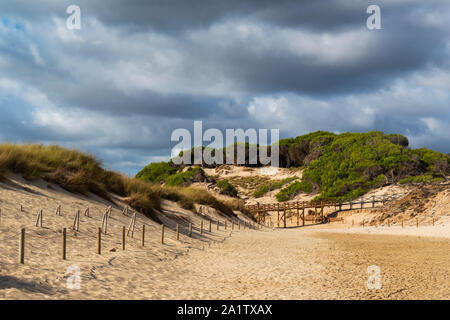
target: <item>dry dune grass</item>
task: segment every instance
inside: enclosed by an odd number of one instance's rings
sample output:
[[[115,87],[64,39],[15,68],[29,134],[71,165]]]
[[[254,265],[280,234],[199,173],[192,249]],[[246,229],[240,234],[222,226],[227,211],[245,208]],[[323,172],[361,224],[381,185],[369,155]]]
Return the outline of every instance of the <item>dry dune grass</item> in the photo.
[[[0,144],[0,178],[7,179],[8,173],[19,174],[29,181],[41,179],[58,185],[68,191],[83,195],[94,194],[107,200],[112,201],[111,194],[115,194],[121,197],[132,207],[158,222],[156,211],[161,209],[161,198],[179,202],[183,208],[193,210],[195,203],[209,205],[227,214],[232,215],[232,209],[223,202],[217,199],[205,190],[188,188],[166,188],[147,182],[125,176],[116,172],[103,169],[100,162],[93,156],[77,150],[71,150],[56,146],[48,146],[32,144]]]

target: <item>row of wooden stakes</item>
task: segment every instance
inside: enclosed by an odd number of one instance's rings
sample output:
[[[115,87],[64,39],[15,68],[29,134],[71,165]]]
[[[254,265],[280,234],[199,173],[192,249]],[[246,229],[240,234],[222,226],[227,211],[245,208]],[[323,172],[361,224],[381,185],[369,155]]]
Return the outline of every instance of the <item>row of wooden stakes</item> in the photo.
[[[22,228],[20,232],[19,249],[19,263],[24,264],[25,258],[25,228]],[[62,228],[62,259],[65,260],[67,259],[67,228]],[[102,251],[102,235],[104,232],[101,227],[98,227],[97,232],[97,248],[96,253],[100,255]],[[130,227],[127,235],[125,226],[122,227],[121,242],[122,250],[125,250],[126,246],[126,237],[130,232]],[[244,221],[243,229],[247,229],[251,227],[251,225],[256,228],[261,228],[262,226],[254,223],[250,224]],[[144,248],[145,244],[145,224],[142,224],[142,231],[141,244]],[[163,223],[161,226],[161,244],[164,244],[165,236],[165,226]],[[178,223],[176,226],[176,238],[178,242],[180,239],[180,226]],[[191,222],[189,225],[189,237],[192,237],[193,231],[193,225]],[[133,238],[134,224],[136,220],[134,213],[132,220],[133,226],[131,233]],[[200,226],[200,234],[204,234],[203,221],[201,221]],[[212,222],[210,219],[209,224],[209,232],[212,232]],[[239,231],[241,228],[241,223],[239,222],[235,224]],[[216,221],[217,231],[220,227],[220,221]],[[231,229],[234,230],[235,223],[232,220],[231,225]],[[227,221],[224,221],[224,229],[227,230]]]
[[[386,223],[386,224],[389,228],[391,224],[391,221],[387,220]],[[416,226],[418,229],[419,225],[419,221],[417,217],[416,219]],[[435,224],[435,220],[436,219],[432,218],[432,226],[436,225]],[[361,224],[364,228],[366,223],[364,219]],[[401,227],[404,228],[404,221],[401,221]],[[354,220],[352,220],[352,226],[354,226]]]
[[[107,233],[108,223],[108,218],[111,217],[112,211],[112,206],[108,206],[106,210],[103,215],[102,220],[101,227],[105,235]],[[81,210],[77,210],[75,214],[72,229],[78,232],[80,227],[80,218]],[[43,209],[39,209],[36,215],[35,226],[38,227],[43,227]],[[136,220],[136,212],[134,212],[128,228],[128,235],[130,231],[134,233],[134,229]],[[62,212],[62,206],[59,204],[55,211],[55,215],[61,216]],[[84,217],[90,217],[90,209],[91,208],[87,207],[84,212]],[[122,212],[124,215],[128,215],[129,207],[125,206]],[[19,211],[23,212],[23,207],[21,204]],[[1,216],[1,208],[0,210],[0,218]]]

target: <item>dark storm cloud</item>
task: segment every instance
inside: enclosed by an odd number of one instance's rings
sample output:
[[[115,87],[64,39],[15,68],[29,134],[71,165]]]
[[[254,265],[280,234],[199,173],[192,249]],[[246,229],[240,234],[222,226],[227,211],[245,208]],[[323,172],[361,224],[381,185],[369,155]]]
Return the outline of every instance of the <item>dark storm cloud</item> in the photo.
[[[354,4],[348,1],[287,1],[281,4],[269,1],[247,2],[186,1],[182,2],[147,2],[139,6],[129,1],[96,2],[79,2],[84,16],[94,16],[114,29],[129,23],[165,31],[164,25],[186,32],[186,28],[206,27],[227,17],[231,19],[242,19],[246,17],[259,17],[263,23],[274,23],[273,28],[279,28],[290,14],[297,23],[294,27],[302,26],[324,30],[332,36],[341,30],[335,27],[358,25],[354,30],[363,30],[359,36],[369,37],[368,48],[361,48],[358,37],[346,43],[348,53],[362,51],[353,63],[342,63],[343,57],[332,63],[317,62],[314,54],[297,54],[274,43],[272,48],[254,53],[254,46],[263,41],[271,41],[271,39],[252,38],[234,41],[218,50],[215,42],[209,45],[208,41],[192,43],[183,35],[168,35],[176,43],[176,49],[182,51],[193,67],[185,65],[178,70],[179,78],[196,77],[196,66],[205,65],[208,75],[223,74],[236,83],[249,94],[260,94],[268,92],[293,91],[302,94],[336,94],[369,90],[388,85],[391,80],[423,67],[430,63],[440,64],[448,55],[440,56],[447,44],[448,31],[421,24],[411,13],[423,7],[436,10],[437,0],[426,5],[410,6],[404,3],[383,7],[383,30],[376,33],[364,29],[366,0]],[[170,112],[179,107],[179,100],[185,100],[189,107],[199,104],[197,98],[181,95],[167,96],[168,103],[162,103],[158,93],[137,94],[131,105],[135,105],[137,110],[142,110],[143,101],[149,101],[151,105],[161,105],[162,109]],[[108,63],[118,60],[117,52],[108,52],[108,46],[101,48],[86,43],[76,50],[75,54]],[[84,91],[96,88],[83,89],[77,84],[78,90],[69,90],[64,99],[85,99]],[[116,102],[122,105],[127,96],[117,97],[106,91],[105,97],[113,97],[112,109]],[[92,94],[89,108],[99,106],[97,94]],[[296,41],[300,51],[304,40],[293,37],[290,41]],[[343,48],[326,47],[322,50],[338,51]],[[53,5],[50,12],[54,13],[61,4]],[[271,37],[270,24],[265,31],[265,35]],[[205,38],[218,36],[213,33],[205,33]],[[235,37],[232,29],[228,37]],[[24,74],[31,73],[28,67]],[[60,93],[64,90],[53,90]],[[71,77],[64,73],[65,78]],[[287,46],[285,42],[279,45]]]
[[[201,0],[181,1],[141,1],[133,0],[87,1],[17,0],[0,3],[0,138],[4,140],[55,142],[68,146],[79,146],[100,156],[107,165],[130,172],[149,161],[167,157],[173,144],[170,140],[171,131],[177,128],[192,129],[193,120],[204,120],[204,128],[281,128],[281,136],[296,135],[312,130],[353,131],[379,130],[407,134],[415,146],[428,145],[450,152],[449,124],[450,58],[449,2],[444,0],[418,1],[376,1],[382,10],[382,30],[370,31],[365,28],[367,7],[372,1],[338,0],[310,1],[233,1]],[[80,5],[82,12],[82,30],[68,31],[65,27],[66,7],[73,4]]]
[[[352,1],[351,6],[349,1],[324,0],[320,1],[288,0],[275,1],[271,0],[250,0],[246,1],[236,0],[223,1],[219,0],[192,0],[188,1],[170,0],[146,1],[128,0],[91,1],[85,0],[71,1],[59,1],[45,0],[32,4],[25,0],[17,0],[13,2],[0,4],[2,12],[13,14],[20,12],[20,16],[30,19],[37,20],[45,19],[53,15],[61,15],[70,4],[77,4],[83,8],[83,14],[95,17],[108,25],[125,27],[129,31],[147,30],[151,28],[163,32],[183,32],[187,29],[204,28],[215,22],[229,18],[256,18],[279,25],[294,26],[306,26],[319,29],[342,26],[351,23],[361,22],[360,14],[367,6],[367,1]]]

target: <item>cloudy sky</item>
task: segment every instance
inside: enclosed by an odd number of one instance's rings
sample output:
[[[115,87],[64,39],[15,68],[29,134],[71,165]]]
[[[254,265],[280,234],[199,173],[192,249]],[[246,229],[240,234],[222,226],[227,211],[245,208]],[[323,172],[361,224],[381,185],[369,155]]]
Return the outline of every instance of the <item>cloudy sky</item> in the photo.
[[[306,1],[178,0],[145,1],[129,0],[37,0],[0,1],[0,141],[54,143],[88,151],[98,156],[109,167],[132,175],[148,162],[168,159],[175,143],[170,141],[172,131],[177,128],[193,129],[193,120],[203,120],[203,128],[279,128],[281,137],[295,136],[317,130],[338,132],[379,130],[407,135],[412,147],[429,147],[448,153],[450,148],[450,2],[446,0],[389,0],[383,1],[337,0]],[[367,30],[367,8],[371,3],[381,7],[381,30]],[[81,30],[68,30],[66,8],[73,3],[81,8]]]

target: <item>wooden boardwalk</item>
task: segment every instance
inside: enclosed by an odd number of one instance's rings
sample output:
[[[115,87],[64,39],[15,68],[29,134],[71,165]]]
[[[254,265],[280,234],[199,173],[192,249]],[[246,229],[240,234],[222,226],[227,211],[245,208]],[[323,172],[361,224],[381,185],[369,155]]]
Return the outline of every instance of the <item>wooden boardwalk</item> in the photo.
[[[244,206],[249,212],[253,214],[259,224],[267,225],[266,220],[266,216],[271,212],[277,212],[277,228],[281,225],[286,229],[287,212],[291,213],[294,209],[297,221],[297,226],[299,226],[301,219],[303,227],[305,225],[305,221],[324,222],[329,222],[335,219],[324,216],[324,208],[334,207],[335,212],[347,210],[373,208],[377,206],[383,206],[388,202],[400,198],[406,194],[394,194],[386,197],[378,197],[374,196],[367,198],[362,197],[358,199],[345,202],[331,201],[327,200],[313,201],[296,201],[277,203],[272,203],[249,205]],[[313,214],[304,214],[306,213],[310,213],[312,210]]]

